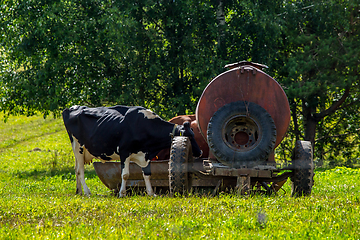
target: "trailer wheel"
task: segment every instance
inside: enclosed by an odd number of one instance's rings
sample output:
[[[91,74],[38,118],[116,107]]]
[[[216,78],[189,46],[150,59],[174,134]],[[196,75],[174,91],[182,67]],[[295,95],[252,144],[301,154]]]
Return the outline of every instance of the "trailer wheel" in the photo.
[[[294,156],[292,162],[294,170],[293,169],[292,184],[292,196],[296,197],[303,196],[307,196],[311,194],[312,187],[314,183],[313,176],[314,178],[314,171],[313,154],[312,149],[311,142],[307,141],[301,141],[297,140],[294,151]]]
[[[182,136],[178,136],[173,138],[170,154],[169,167],[169,183],[170,195],[174,195],[175,193],[184,194],[189,190],[188,167],[189,160],[192,158],[192,153],[190,139],[187,137]]]
[[[268,159],[269,155],[274,149],[276,138],[276,129],[274,121],[268,112],[260,106],[251,102],[238,101],[227,104],[219,109],[211,118],[208,125],[207,136],[209,148],[218,160],[222,163],[230,167],[236,168],[245,167],[253,167],[262,163]]]

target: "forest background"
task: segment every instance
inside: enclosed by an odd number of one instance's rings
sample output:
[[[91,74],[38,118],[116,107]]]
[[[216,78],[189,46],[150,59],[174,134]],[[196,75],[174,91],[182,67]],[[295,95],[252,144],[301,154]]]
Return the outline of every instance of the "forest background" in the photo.
[[[45,117],[52,113],[57,118],[64,108],[76,104],[84,104],[89,106],[112,105],[141,105],[153,110],[165,119],[178,115],[194,113],[198,99],[206,85],[217,75],[225,71],[224,65],[244,60],[268,65],[266,72],[277,80],[285,90],[290,104],[292,120],[287,137],[277,149],[277,159],[289,159],[296,139],[312,141],[317,166],[324,167],[337,165],[356,166],[360,161],[359,141],[360,123],[360,83],[359,78],[360,56],[360,0],[350,0],[283,1],[277,0],[252,1],[218,0],[180,0],[164,1],[142,0],[136,1],[82,0],[0,0],[0,110],[6,116],[23,114],[29,116],[41,112]]]

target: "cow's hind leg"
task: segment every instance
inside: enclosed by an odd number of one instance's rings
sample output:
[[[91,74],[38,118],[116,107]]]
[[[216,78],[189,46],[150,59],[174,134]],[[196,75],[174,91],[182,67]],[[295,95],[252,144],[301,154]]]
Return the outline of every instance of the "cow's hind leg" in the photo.
[[[78,176],[78,161],[75,156],[75,166],[76,182],[76,194],[77,194],[81,195],[82,193],[82,188],[80,178]]]
[[[85,196],[86,195],[90,195],[90,191],[87,185],[86,184],[84,174],[84,160],[85,162],[84,150],[76,140],[74,139],[73,143],[72,141],[72,146],[75,157],[75,164],[76,184],[76,194],[82,194],[82,188],[83,186]]]
[[[129,170],[130,158],[126,158],[125,162],[121,164],[122,169],[122,173],[121,177],[122,177],[121,187],[119,193],[119,197],[125,197],[126,195],[126,183],[129,177]]]

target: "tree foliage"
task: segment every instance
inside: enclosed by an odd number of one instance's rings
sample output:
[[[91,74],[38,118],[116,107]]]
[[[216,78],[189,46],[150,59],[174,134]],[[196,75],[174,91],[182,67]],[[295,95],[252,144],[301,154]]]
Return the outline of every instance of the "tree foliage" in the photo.
[[[189,111],[196,106],[196,99],[210,77],[215,75],[218,68],[217,62],[211,59],[214,54],[213,30],[216,21],[213,9],[205,2],[192,6],[192,1],[173,1],[161,3],[157,1],[136,1],[124,2],[76,0],[70,1],[25,0],[17,2],[6,1],[2,12],[1,29],[3,33],[1,43],[9,63],[2,75],[2,81],[6,82],[0,107],[6,112],[31,114],[35,109],[46,113],[50,111],[57,112],[70,104],[83,104],[92,105],[111,104],[144,105],[166,115]]]
[[[281,17],[285,24],[286,33],[282,53],[283,67],[278,66],[279,73],[278,77],[286,89],[291,105],[294,125],[293,132],[296,139],[303,139],[311,141],[318,150],[315,154],[319,160],[328,159],[335,160],[341,151],[347,152],[360,142],[356,136],[359,132],[359,114],[360,98],[359,94],[360,40],[360,1],[296,1],[291,4],[287,4]],[[359,158],[358,154],[352,158]]]
[[[328,1],[291,0],[287,1],[187,0],[163,1],[145,0],[127,1],[87,0],[2,0],[0,16],[0,59],[1,63],[0,90],[0,110],[9,114],[32,114],[38,110],[46,115],[51,112],[58,114],[63,108],[75,104],[85,104],[91,106],[119,104],[144,106],[151,108],[165,118],[194,112],[199,98],[204,88],[213,77],[222,72],[225,64],[243,60],[258,62],[269,66],[269,73],[279,81],[288,95],[292,113],[292,121],[289,131],[289,137],[278,150],[286,158],[296,139],[310,140],[316,149],[315,154],[318,159],[334,159],[340,154],[352,160],[360,157],[355,150],[359,140],[359,110],[360,8],[360,0]]]

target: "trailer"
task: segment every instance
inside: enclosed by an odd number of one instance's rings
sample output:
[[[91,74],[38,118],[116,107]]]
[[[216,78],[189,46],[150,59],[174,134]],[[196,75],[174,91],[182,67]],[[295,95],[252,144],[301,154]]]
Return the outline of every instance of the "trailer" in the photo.
[[[290,177],[292,184],[292,196],[306,196],[311,194],[313,184],[314,168],[312,147],[310,141],[296,141],[292,158],[286,161],[288,164],[282,165],[276,164],[274,152],[286,135],[290,122],[290,109],[287,97],[284,91],[277,81],[262,71],[267,66],[246,61],[242,61],[237,63],[226,65],[229,70],[215,77],[204,90],[198,102],[192,126],[196,128],[194,132],[200,134],[204,143],[199,145],[206,154],[199,158],[193,158],[190,141],[187,137],[174,137],[169,152],[169,158],[151,161],[151,178],[152,186],[156,189],[167,189],[171,194],[188,192],[195,188],[212,188],[213,195],[223,189],[233,189],[240,194],[249,194],[255,192],[261,192],[269,195],[278,191]],[[97,174],[106,187],[117,192],[121,183],[121,169],[120,162],[94,162],[94,167]],[[141,168],[134,164],[130,164],[130,175],[127,186],[140,187],[145,187],[142,175]]]

